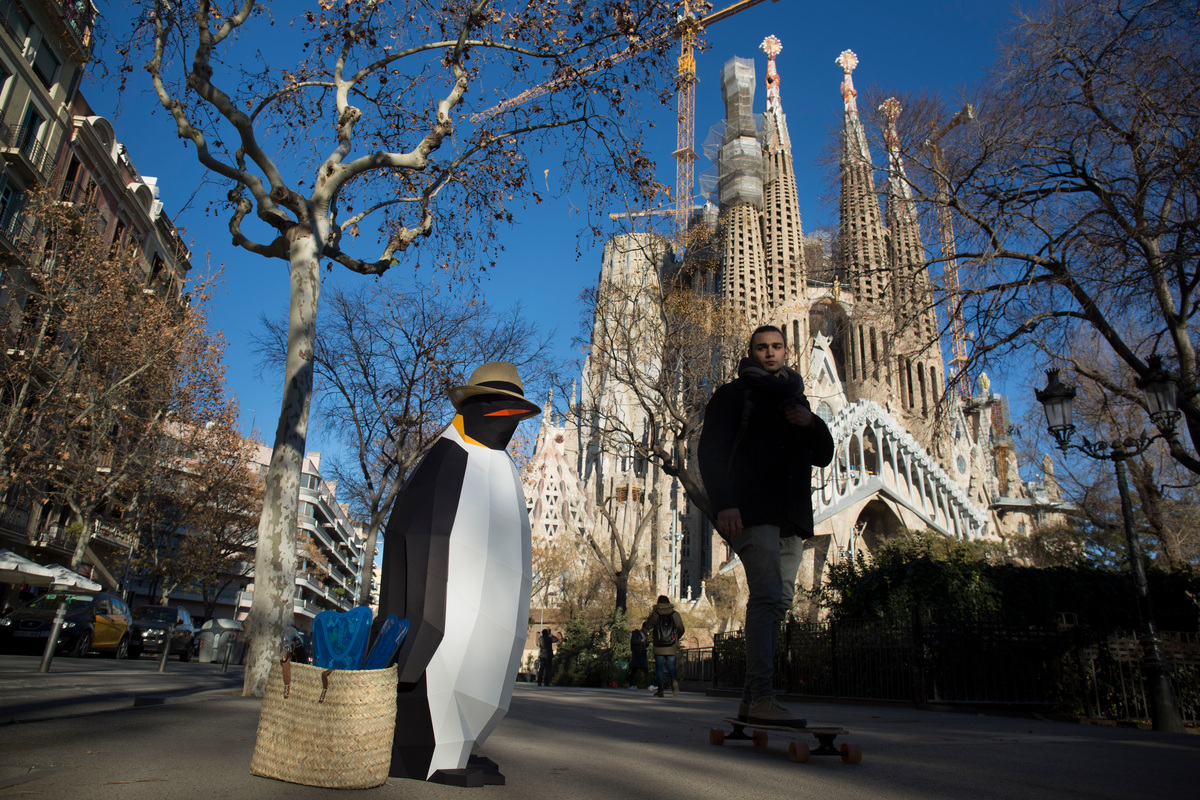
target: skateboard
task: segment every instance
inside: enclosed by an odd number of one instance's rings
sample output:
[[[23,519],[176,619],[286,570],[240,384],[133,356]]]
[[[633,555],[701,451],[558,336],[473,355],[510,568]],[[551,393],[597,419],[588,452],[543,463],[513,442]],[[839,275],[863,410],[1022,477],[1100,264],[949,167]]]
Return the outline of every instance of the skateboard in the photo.
[[[839,756],[845,764],[856,764],[862,761],[862,749],[856,745],[843,743],[839,746],[835,744],[836,737],[850,732],[840,727],[794,727],[752,724],[733,717],[727,717],[722,720],[734,727],[732,733],[725,733],[721,728],[712,728],[708,734],[711,745],[722,745],[726,741],[752,741],[756,747],[765,747],[768,741],[768,731],[773,730],[795,733],[810,733],[817,739],[818,745],[814,750],[807,744],[799,742],[789,742],[788,755],[789,761],[796,763],[807,763],[811,756]],[[746,734],[745,728],[753,729],[753,734]]]

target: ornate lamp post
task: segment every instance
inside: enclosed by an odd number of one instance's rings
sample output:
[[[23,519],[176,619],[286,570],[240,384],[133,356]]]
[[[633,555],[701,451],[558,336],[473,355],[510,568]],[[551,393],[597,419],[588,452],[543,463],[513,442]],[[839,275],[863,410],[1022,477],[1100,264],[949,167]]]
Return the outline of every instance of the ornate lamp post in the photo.
[[[1049,430],[1062,452],[1074,449],[1094,459],[1111,461],[1115,467],[1128,553],[1136,589],[1141,625],[1140,639],[1143,649],[1143,672],[1148,691],[1153,730],[1183,733],[1184,725],[1171,686],[1150,598],[1144,564],[1134,526],[1132,506],[1127,482],[1125,461],[1142,453],[1157,439],[1173,437],[1179,413],[1175,398],[1175,384],[1162,367],[1161,358],[1155,354],[1149,360],[1149,372],[1136,383],[1143,392],[1150,415],[1160,433],[1147,437],[1141,434],[1118,441],[1093,441],[1081,436],[1082,444],[1069,443],[1075,427],[1072,422],[1072,403],[1077,390],[1060,383],[1058,369],[1047,370],[1047,387],[1043,390],[1035,390],[1036,399],[1043,405]]]

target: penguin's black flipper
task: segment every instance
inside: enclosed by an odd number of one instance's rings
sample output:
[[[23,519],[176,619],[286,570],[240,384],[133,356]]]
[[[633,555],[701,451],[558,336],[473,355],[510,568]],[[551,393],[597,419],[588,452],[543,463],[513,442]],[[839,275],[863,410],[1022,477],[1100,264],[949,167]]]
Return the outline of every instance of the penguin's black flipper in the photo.
[[[446,623],[446,579],[450,537],[459,504],[468,455],[455,441],[439,439],[418,465],[395,500],[386,528],[381,580],[379,617],[395,614],[410,621],[410,629],[398,654],[397,717],[389,775],[425,781],[436,743],[427,698],[424,672],[443,637]]]
[[[396,499],[386,527],[381,579],[380,618],[393,614],[410,620],[409,631],[397,657],[400,683],[417,683],[441,641],[445,629],[446,571],[449,555],[449,539],[458,508],[467,462],[467,453],[455,442],[442,438],[436,442],[417,467]]]

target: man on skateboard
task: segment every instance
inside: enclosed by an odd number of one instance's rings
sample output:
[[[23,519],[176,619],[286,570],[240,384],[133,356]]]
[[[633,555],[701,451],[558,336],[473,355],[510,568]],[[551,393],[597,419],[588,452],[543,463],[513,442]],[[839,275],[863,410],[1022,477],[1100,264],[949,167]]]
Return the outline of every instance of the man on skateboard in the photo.
[[[803,541],[813,535],[811,473],[813,466],[825,466],[832,460],[834,445],[826,424],[810,410],[799,374],[785,365],[789,354],[782,332],[772,325],[756,328],[750,339],[747,358],[740,360],[737,379],[718,387],[708,404],[698,452],[701,474],[715,513],[717,531],[738,555],[745,570],[749,588],[745,627],[746,649],[746,680],[737,718],[753,724],[805,727],[807,722],[776,702],[773,684],[774,660],[780,627],[791,607]]]

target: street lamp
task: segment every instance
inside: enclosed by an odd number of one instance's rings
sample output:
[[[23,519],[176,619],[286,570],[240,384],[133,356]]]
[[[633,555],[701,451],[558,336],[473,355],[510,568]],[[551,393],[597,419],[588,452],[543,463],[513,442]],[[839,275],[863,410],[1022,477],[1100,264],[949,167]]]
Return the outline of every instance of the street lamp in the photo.
[[[1110,442],[1093,442],[1082,436],[1082,444],[1069,443],[1075,427],[1072,422],[1072,403],[1077,390],[1061,383],[1058,369],[1047,370],[1047,387],[1043,390],[1035,390],[1035,396],[1043,406],[1049,430],[1063,453],[1072,448],[1092,458],[1114,462],[1128,552],[1136,590],[1141,624],[1140,640],[1144,651],[1143,668],[1150,701],[1150,712],[1154,731],[1183,733],[1184,727],[1170,682],[1149,593],[1146,573],[1134,527],[1132,506],[1127,482],[1125,461],[1141,454],[1158,438],[1173,438],[1179,411],[1176,403],[1174,382],[1162,367],[1161,357],[1154,355],[1149,360],[1149,370],[1136,383],[1142,391],[1152,420],[1160,432],[1148,438],[1144,434]]]

